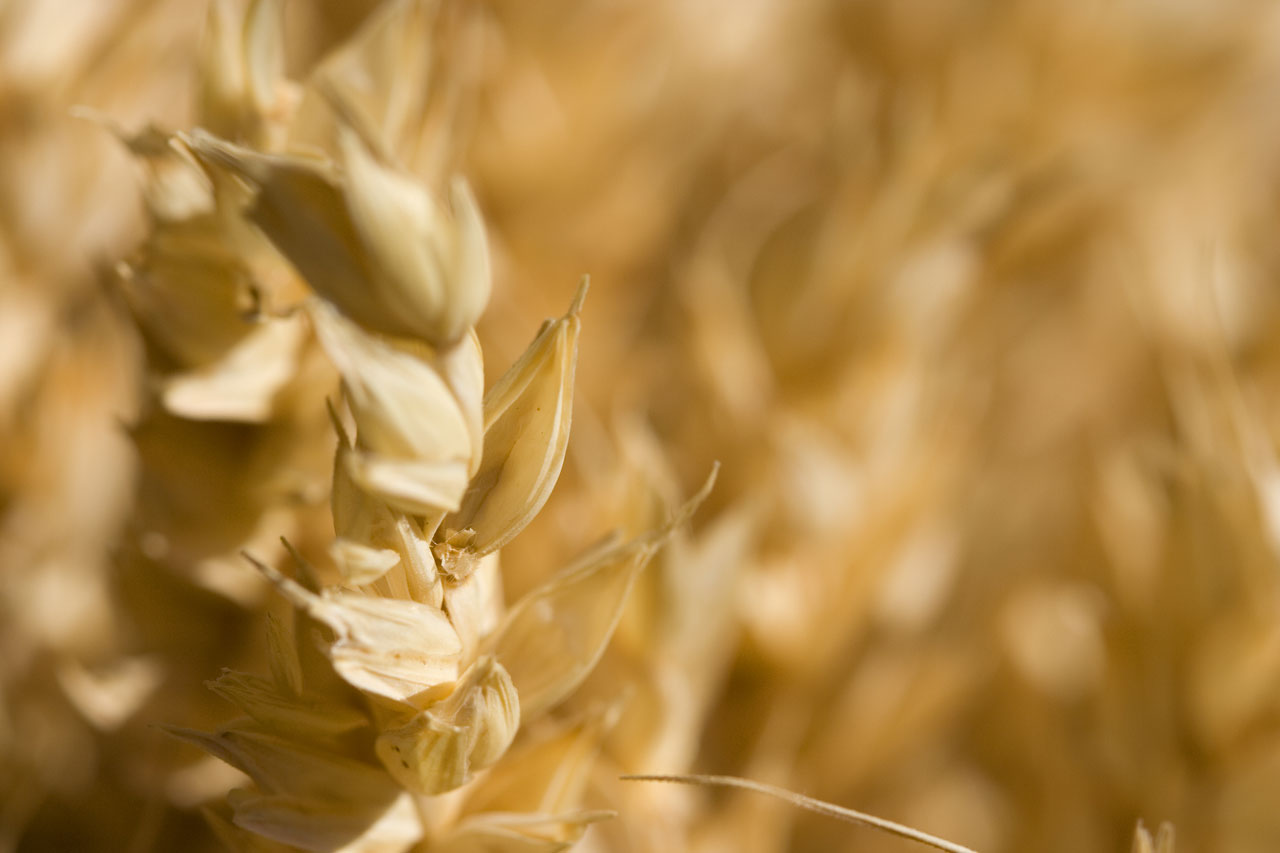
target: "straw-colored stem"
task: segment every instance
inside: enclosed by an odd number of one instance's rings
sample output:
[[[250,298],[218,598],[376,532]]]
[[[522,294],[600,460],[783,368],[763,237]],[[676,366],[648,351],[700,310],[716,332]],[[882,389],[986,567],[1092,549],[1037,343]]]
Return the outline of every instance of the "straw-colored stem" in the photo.
[[[951,842],[898,823],[795,793],[783,788],[736,777],[712,775],[643,775],[622,775],[624,781],[647,781],[740,788],[778,798],[801,808],[848,822],[867,826],[951,853],[978,853],[971,848]]]

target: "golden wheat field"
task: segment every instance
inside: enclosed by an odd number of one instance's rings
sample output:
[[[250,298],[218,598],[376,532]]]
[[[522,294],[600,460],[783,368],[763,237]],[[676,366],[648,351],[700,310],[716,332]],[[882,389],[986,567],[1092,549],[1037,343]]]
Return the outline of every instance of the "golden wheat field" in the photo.
[[[351,853],[912,853],[1270,853],[1280,850],[1280,5],[1248,0],[0,0],[0,851],[347,851]]]

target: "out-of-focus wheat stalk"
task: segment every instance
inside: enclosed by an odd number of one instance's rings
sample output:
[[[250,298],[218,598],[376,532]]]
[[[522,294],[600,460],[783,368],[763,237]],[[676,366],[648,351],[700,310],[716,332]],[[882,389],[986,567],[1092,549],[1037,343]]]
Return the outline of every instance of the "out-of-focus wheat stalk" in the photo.
[[[181,47],[195,43],[196,33],[179,10],[135,2],[91,4],[69,17],[61,4],[10,2],[0,7],[0,804],[0,849],[69,849],[96,843],[126,844],[139,819],[150,762],[126,747],[128,718],[159,686],[154,662],[129,646],[127,621],[112,593],[109,553],[128,511],[131,477],[130,446],[118,423],[134,409],[137,351],[104,284],[112,257],[138,234],[140,223],[127,155],[69,113],[76,104],[88,104],[127,121],[182,112],[186,64]]]
[[[746,796],[618,782],[619,773],[730,773],[884,816],[982,851],[1170,850],[1173,830],[1133,831],[1137,821],[1173,821],[1180,850],[1269,851],[1279,846],[1275,96],[1280,83],[1280,20],[1267,3],[800,1],[216,4],[210,25],[171,3],[95,3],[93,13],[65,21],[55,3],[0,5],[0,841],[29,848],[193,847],[211,842],[194,809],[243,781],[146,725],[215,732],[227,706],[202,689],[226,665],[272,677],[224,675],[216,691],[275,721],[233,724],[212,735],[188,735],[255,772],[256,790],[215,809],[214,824],[228,837],[266,826],[277,838],[308,823],[313,848],[357,827],[390,832],[393,850],[478,825],[458,818],[502,811],[618,816],[592,825],[580,849],[746,851],[904,848],[903,844]],[[626,539],[664,524],[715,458],[724,474],[693,531],[672,529],[669,545],[634,583],[613,639],[575,691],[504,736],[444,739],[460,794],[428,791],[422,774],[404,775],[386,751],[425,733],[472,731],[505,684],[488,661],[506,603],[545,588],[554,569],[606,528]],[[594,277],[580,340],[573,439],[554,495],[518,538],[490,543],[422,524],[443,494],[494,473],[474,440],[476,363],[458,378],[438,355],[478,318],[485,364],[517,363],[536,321],[560,315],[566,286],[585,270]],[[353,681],[351,606],[324,588],[442,609],[460,645],[434,657],[431,677],[466,689],[389,697]],[[470,198],[448,176],[462,172],[485,215],[493,293],[434,283],[435,302],[404,301],[396,283],[458,262],[447,235]],[[499,592],[468,619],[443,596],[474,576],[466,549],[503,548]],[[248,767],[246,740],[284,738],[280,780]],[[288,606],[238,555],[241,548],[307,613],[294,632]],[[363,779],[364,801],[311,786]],[[526,839],[541,828],[515,821],[483,831]],[[127,139],[68,115],[84,104]],[[278,536],[286,536],[316,576],[296,571]],[[431,249],[400,252],[402,222]],[[307,308],[305,279],[338,310]],[[339,465],[325,397],[338,404]],[[455,430],[424,414],[459,407]],[[137,445],[135,491],[122,420]],[[263,612],[271,611],[275,645],[264,651]],[[480,518],[477,496],[448,511]]]

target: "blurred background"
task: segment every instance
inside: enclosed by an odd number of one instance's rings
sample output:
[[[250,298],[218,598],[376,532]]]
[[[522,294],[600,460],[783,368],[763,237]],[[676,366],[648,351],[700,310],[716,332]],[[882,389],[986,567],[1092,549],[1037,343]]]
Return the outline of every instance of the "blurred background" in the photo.
[[[633,526],[695,488],[719,459],[721,479],[693,528],[649,569],[606,656],[576,703],[626,696],[592,794],[621,812],[582,841],[584,851],[909,851],[913,846],[746,795],[648,788],[615,781],[619,771],[735,773],[910,824],[985,852],[1127,851],[1136,821],[1175,823],[1180,853],[1263,853],[1280,847],[1280,291],[1280,7],[1260,0],[542,0],[439,1],[386,68],[451,103],[449,122],[422,125],[424,160],[469,177],[488,221],[497,277],[480,331],[491,380],[519,355],[540,319],[562,313],[581,274],[590,274],[569,460],[546,512],[502,554],[511,599],[612,527]],[[117,262],[135,256],[148,230],[145,139],[126,145],[111,132],[192,127],[210,62],[205,4],[174,0],[0,0],[0,850],[219,850],[197,809],[238,777],[156,731],[156,723],[215,727],[229,711],[202,686],[225,666],[262,667],[267,593],[235,555],[243,547],[324,534],[331,443],[322,407],[333,377],[300,355],[291,389],[264,413],[201,412],[153,402],[200,356],[178,352],[123,294]],[[284,0],[285,72],[299,81],[342,44],[378,36],[374,2]]]

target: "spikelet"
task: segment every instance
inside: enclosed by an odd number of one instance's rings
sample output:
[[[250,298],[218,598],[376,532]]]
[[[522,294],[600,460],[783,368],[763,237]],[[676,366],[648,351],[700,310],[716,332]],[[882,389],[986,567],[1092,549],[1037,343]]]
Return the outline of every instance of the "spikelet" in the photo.
[[[475,201],[464,182],[453,182],[448,213],[410,177],[376,161],[353,130],[343,129],[339,137],[341,156],[339,164],[306,157],[264,155],[197,132],[190,136],[190,145],[203,160],[252,182],[258,189],[249,217],[312,285],[314,290],[367,330],[387,335],[418,338],[436,347],[454,345],[477,320],[488,298],[490,279],[483,225]]]
[[[442,522],[446,531],[470,531],[466,548],[481,556],[497,550],[517,535],[543,507],[558,477],[568,445],[578,338],[581,326],[579,315],[588,285],[584,281],[564,317],[546,324],[522,356],[484,397],[484,453],[460,507]]]
[[[466,488],[472,455],[478,455],[468,421],[457,398],[434,365],[420,354],[373,338],[325,307],[319,305],[312,315],[322,343],[344,377],[344,386],[358,430],[357,447],[344,452],[345,471],[356,487],[405,512],[426,515],[456,508]]]
[[[398,727],[388,727],[379,735],[376,747],[383,764],[406,789],[420,794],[438,794],[461,787],[477,773],[500,759],[514,738],[520,721],[518,693],[505,669],[490,656],[477,660],[454,685],[449,696]]]
[[[335,639],[324,647],[338,674],[355,688],[400,703],[410,703],[413,698],[441,684],[454,681],[458,676],[461,645],[456,632],[440,608],[410,600],[327,590],[319,596],[263,564],[258,567],[273,581],[288,600],[312,618],[332,631]]]

